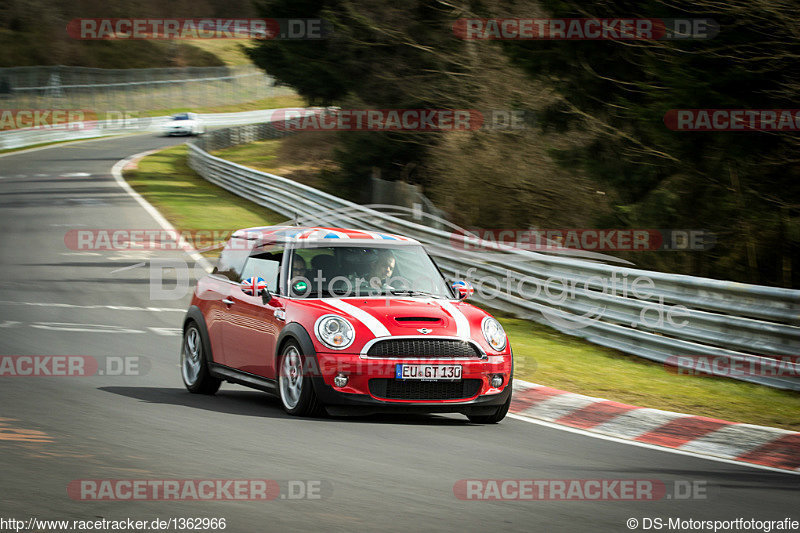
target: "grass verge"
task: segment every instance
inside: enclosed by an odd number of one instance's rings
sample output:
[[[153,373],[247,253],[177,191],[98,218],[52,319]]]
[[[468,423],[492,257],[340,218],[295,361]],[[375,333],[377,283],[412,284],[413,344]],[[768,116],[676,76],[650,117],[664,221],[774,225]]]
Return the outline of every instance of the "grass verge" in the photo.
[[[306,107],[305,100],[296,94],[288,94],[275,96],[244,103],[223,105],[222,106],[188,107],[151,110],[139,112],[139,116],[147,117],[171,115],[177,113],[184,112],[207,113],[227,113],[289,107]]]
[[[213,155],[253,168],[285,177],[310,186],[321,187],[319,176],[323,170],[332,170],[337,167],[333,157],[336,139],[330,132],[304,132],[304,133],[274,140],[263,140],[215,151]]]
[[[731,421],[800,430],[800,393],[777,390],[728,379],[676,375],[661,365],[587,342],[532,322],[500,316],[497,316],[507,330],[516,358],[516,377],[564,390],[641,406],[725,419]],[[276,223],[282,220],[280,216],[206,182],[186,166],[186,147],[180,146],[164,150],[143,159],[136,170],[126,172],[125,176],[129,183],[164,215],[178,229],[238,228]],[[260,163],[270,165],[271,157],[279,152],[279,141],[271,141],[269,150],[253,155]],[[240,148],[238,162],[245,162],[248,148]]]
[[[199,177],[187,164],[187,145],[179,145],[158,152],[142,159],[138,164],[137,168],[124,171],[124,176],[127,182],[179,230],[215,230],[220,231],[276,224],[287,220],[283,216],[253,203],[216,186]],[[208,256],[217,255],[219,251],[212,251],[204,254]]]
[[[800,430],[800,394],[724,378],[678,375],[663,365],[607,348],[595,345],[581,339],[563,334],[545,326],[527,321],[511,318],[499,318],[506,330],[517,358],[517,377],[563,390],[640,406],[723,419],[731,421]]]

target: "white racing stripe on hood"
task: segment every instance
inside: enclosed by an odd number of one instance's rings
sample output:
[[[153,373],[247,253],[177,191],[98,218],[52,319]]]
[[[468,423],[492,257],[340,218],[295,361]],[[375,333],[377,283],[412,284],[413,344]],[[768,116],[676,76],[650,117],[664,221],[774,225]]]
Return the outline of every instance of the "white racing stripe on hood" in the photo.
[[[445,300],[436,300],[437,303],[452,316],[456,323],[457,330],[456,335],[461,338],[468,339],[471,337],[471,333],[468,319],[466,317],[458,308],[449,301]]]
[[[379,320],[369,313],[353,305],[337,299],[325,299],[323,302],[336,308],[352,316],[364,324],[372,333],[376,337],[386,337],[391,335],[389,331]]]

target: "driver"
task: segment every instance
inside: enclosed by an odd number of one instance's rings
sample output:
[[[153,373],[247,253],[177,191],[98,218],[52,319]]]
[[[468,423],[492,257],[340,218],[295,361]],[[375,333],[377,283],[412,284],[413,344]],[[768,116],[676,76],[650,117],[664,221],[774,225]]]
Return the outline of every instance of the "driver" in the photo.
[[[376,260],[373,263],[370,273],[369,286],[378,290],[389,288],[389,281],[393,275],[396,265],[396,259],[390,250],[382,250],[378,252]]]
[[[296,281],[296,278],[305,278],[307,270],[306,262],[303,257],[295,253],[293,256],[291,274],[291,279]]]

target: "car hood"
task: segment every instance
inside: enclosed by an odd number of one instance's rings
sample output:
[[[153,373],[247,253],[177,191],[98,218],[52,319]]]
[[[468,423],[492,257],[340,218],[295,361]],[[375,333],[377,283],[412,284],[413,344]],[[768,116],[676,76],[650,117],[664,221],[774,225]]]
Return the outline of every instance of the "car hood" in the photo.
[[[346,317],[352,321],[357,330],[357,337],[368,341],[377,337],[392,336],[418,336],[422,335],[456,337],[467,339],[477,339],[476,332],[480,334],[480,322],[486,314],[481,310],[463,302],[443,299],[421,298],[349,298],[316,300],[320,315],[330,313]]]

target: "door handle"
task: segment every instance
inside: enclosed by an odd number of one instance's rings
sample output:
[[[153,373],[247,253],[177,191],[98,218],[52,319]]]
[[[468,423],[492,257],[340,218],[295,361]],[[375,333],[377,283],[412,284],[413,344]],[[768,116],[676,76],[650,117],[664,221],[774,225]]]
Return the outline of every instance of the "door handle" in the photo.
[[[227,305],[229,305],[229,306],[234,304],[234,301],[229,299],[223,299],[222,302]]]

